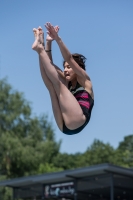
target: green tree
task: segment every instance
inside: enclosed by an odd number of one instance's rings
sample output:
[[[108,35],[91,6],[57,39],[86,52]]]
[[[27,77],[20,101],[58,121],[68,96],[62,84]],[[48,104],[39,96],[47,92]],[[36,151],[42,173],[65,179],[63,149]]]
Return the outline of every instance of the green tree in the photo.
[[[73,169],[78,167],[77,156],[76,154],[59,153],[54,159],[53,162],[54,166],[58,167],[56,168],[61,168],[65,170],[69,169]]]
[[[29,102],[25,99],[23,94],[17,91],[13,90],[13,89],[6,79],[2,79],[4,80],[0,80],[0,162],[0,178],[3,177],[6,179],[11,178],[20,177],[33,174],[38,174],[40,170],[40,166],[46,165],[50,165],[52,171],[58,169],[51,164],[54,157],[58,155],[60,149],[61,141],[57,142],[55,139],[55,134],[51,124],[48,120],[48,118],[45,114],[39,117],[32,115],[32,110]],[[46,166],[45,171],[50,170]]]
[[[127,135],[129,136],[125,136],[123,141],[120,142],[118,147],[117,149],[120,153],[121,154],[120,159],[121,157],[121,162],[122,162],[124,166],[131,167],[133,167],[133,135]]]
[[[92,165],[104,163],[114,163],[114,158],[115,152],[114,148],[109,144],[110,143],[104,144],[102,141],[98,140],[95,139],[91,146],[89,147],[88,148],[86,152],[84,154],[85,165]]]
[[[71,169],[79,168],[80,167],[84,167],[85,165],[84,157],[82,153],[69,154],[67,153],[59,153],[53,160],[54,167],[55,165],[58,168],[60,168],[64,170]]]

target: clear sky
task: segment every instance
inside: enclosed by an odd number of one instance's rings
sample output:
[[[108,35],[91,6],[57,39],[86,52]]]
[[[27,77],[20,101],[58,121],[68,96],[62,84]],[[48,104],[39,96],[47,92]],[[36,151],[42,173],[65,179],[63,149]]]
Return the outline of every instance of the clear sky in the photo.
[[[9,82],[14,89],[24,93],[25,97],[31,104],[34,114],[39,116],[43,113],[48,114],[50,122],[52,121],[57,140],[62,139],[61,152],[73,153],[80,152],[84,152],[94,139],[99,139],[106,143],[109,142],[112,146],[117,147],[120,141],[127,135],[133,134],[133,0],[92,0],[53,0],[49,1],[5,0],[0,0],[0,78],[7,77]],[[90,122],[82,132],[76,135],[68,136],[60,132],[54,120],[49,94],[46,89],[41,78],[40,74],[37,54],[31,48],[34,39],[32,29],[39,26],[44,27],[45,22],[50,22],[54,25],[60,25],[60,30],[59,34],[68,48],[72,53],[77,52],[86,56],[87,72],[92,80],[95,97],[95,104]],[[63,59],[55,40],[53,46],[53,56],[55,64],[62,68],[62,63]]]

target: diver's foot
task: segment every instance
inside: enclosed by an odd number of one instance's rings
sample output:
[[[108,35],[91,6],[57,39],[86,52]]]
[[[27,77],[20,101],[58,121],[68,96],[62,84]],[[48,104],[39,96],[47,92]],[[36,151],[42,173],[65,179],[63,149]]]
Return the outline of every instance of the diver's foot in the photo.
[[[42,44],[40,44],[39,30],[34,28],[33,30],[35,38],[35,40],[32,46],[32,49],[38,52],[38,53],[42,51],[43,49],[44,51],[44,48]]]

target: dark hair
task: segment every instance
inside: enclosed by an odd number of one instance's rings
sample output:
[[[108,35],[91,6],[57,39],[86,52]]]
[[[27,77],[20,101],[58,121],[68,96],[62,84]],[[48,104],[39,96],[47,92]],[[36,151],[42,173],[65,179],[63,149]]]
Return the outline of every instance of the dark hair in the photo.
[[[86,70],[86,68],[85,64],[86,58],[81,54],[76,53],[72,54],[73,59],[75,60],[82,69]],[[63,67],[64,65],[66,61],[63,61]]]

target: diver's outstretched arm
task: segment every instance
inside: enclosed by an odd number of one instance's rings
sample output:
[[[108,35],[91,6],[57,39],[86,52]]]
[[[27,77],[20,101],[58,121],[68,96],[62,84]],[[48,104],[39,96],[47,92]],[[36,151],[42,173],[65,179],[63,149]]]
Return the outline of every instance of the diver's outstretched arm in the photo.
[[[87,78],[89,81],[89,77],[85,71],[86,70],[83,70],[73,58],[72,55],[68,49],[65,45],[61,38],[60,38],[58,34],[54,29],[54,27],[50,24],[52,23],[47,22],[49,23],[46,23],[45,27],[46,27],[48,31],[46,32],[53,38],[54,38],[57,43],[59,47],[63,57],[66,62],[71,66],[74,71],[78,76],[83,78],[84,82]]]

